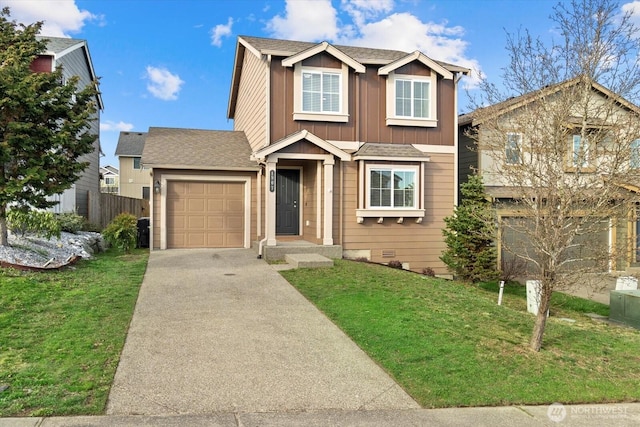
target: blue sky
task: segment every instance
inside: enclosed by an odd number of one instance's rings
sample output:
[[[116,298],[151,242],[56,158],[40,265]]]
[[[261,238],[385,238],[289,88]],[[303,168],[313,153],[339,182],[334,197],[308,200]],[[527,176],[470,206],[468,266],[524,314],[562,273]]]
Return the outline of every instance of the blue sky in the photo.
[[[13,19],[26,23],[45,21],[42,35],[71,37],[87,40],[96,72],[101,78],[100,86],[105,106],[101,119],[101,142],[104,153],[101,164],[118,165],[114,153],[120,131],[147,131],[150,126],[230,130],[234,124],[225,118],[237,36],[244,35],[346,44],[411,51],[418,49],[431,58],[461,65],[483,73],[492,81],[499,81],[502,66],[506,66],[505,35],[523,28],[543,37],[553,37],[554,28],[549,16],[558,0],[74,0],[0,0],[0,5],[10,7]],[[640,12],[640,1],[620,1],[621,8],[636,6]],[[460,91],[460,112],[466,111],[467,101],[465,93]],[[467,79],[467,83],[473,90],[473,79]]]

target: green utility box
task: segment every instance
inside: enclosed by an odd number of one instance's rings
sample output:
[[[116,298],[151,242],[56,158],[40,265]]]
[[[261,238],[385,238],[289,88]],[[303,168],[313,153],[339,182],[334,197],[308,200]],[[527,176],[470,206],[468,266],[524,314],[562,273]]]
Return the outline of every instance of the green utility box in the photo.
[[[633,327],[639,329],[640,329],[640,290],[615,290],[610,292],[610,319]]]

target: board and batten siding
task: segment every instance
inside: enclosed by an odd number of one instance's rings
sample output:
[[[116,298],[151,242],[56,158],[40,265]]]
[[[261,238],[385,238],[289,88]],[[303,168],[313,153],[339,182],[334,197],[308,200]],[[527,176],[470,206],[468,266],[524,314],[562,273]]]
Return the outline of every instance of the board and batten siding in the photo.
[[[358,74],[349,69],[348,108],[349,119],[347,123],[293,120],[295,91],[294,84],[294,67],[282,67],[282,58],[273,58],[271,68],[271,95],[270,106],[271,112],[270,141],[276,141],[298,131],[305,129],[323,139],[341,141],[358,141],[382,143],[445,145],[453,145],[455,129],[454,123],[455,115],[455,86],[452,80],[438,78],[437,103],[438,126],[433,128],[409,126],[386,126],[386,77],[377,75],[379,66],[368,65],[364,74]],[[333,65],[323,56],[317,59],[324,66],[332,69]],[[422,74],[428,74],[430,69],[413,64],[411,71],[417,73],[416,68],[422,68]],[[311,65],[320,65],[315,62],[307,62]]]
[[[76,201],[76,210],[78,214],[87,217],[89,213],[88,210],[88,192],[100,193],[100,175],[99,168],[100,142],[99,138],[100,130],[100,113],[99,106],[96,106],[96,112],[90,128],[90,133],[99,136],[94,143],[94,148],[92,152],[79,158],[79,162],[88,162],[89,164],[75,183]],[[56,60],[56,66],[62,66],[63,75],[66,80],[73,76],[79,76],[78,90],[82,90],[85,87],[94,83],[91,78],[90,69],[87,56],[82,48],[77,48]]]
[[[446,267],[439,258],[446,246],[441,231],[445,227],[444,218],[453,214],[455,186],[454,188],[454,154],[431,154],[431,161],[425,164],[425,174],[423,186],[425,193],[425,216],[420,224],[416,223],[415,218],[405,218],[402,224],[397,224],[397,218],[389,217],[384,219],[381,225],[377,223],[378,218],[365,218],[362,224],[357,224],[356,213],[358,194],[358,171],[357,162],[345,162],[343,169],[343,221],[342,230],[336,230],[336,234],[342,232],[342,246],[345,251],[365,250],[370,252],[371,261],[382,263],[397,260],[409,264],[411,270],[419,272],[428,267],[433,269],[436,274],[449,274]],[[396,253],[389,257],[383,256],[383,252]],[[339,197],[334,202],[339,206]]]
[[[266,87],[268,68],[266,62],[256,56],[247,49],[244,55],[242,69],[242,75],[237,95],[237,102],[235,110],[234,123],[234,130],[244,132],[251,147],[254,152],[258,150],[264,146],[266,141],[267,107],[267,87]]]

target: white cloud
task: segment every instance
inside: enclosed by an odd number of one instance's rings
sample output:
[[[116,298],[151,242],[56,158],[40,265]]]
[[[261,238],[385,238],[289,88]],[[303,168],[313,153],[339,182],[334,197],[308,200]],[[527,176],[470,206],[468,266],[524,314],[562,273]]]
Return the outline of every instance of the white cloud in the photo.
[[[626,3],[621,6],[621,9],[623,13],[628,13],[632,16],[631,17],[636,25],[640,23],[640,0],[636,0],[631,2]]]
[[[333,43],[378,48],[400,50],[410,52],[418,50],[433,59],[466,67],[477,71],[481,71],[478,61],[466,56],[468,42],[464,40],[465,31],[463,27],[450,25],[446,21],[438,23],[424,21],[410,13],[394,13],[395,5],[394,0],[341,0],[339,4],[340,10],[335,9],[330,0],[286,0],[286,8],[284,16],[276,15],[267,25],[267,30],[275,37],[307,41],[317,41],[326,40]],[[638,10],[640,14],[640,0],[637,0]]]
[[[100,126],[100,131],[131,131],[134,127],[134,125],[130,123],[126,123],[122,121],[117,122],[106,120],[108,121],[101,121]]]
[[[233,20],[230,16],[226,25],[222,24],[216,25],[211,31],[211,41],[212,45],[219,47],[222,45],[222,38],[230,36],[232,30]]]
[[[97,20],[101,20],[102,17],[95,15],[88,11],[79,9],[74,0],[4,0],[2,5],[10,7],[11,13],[11,18],[21,23],[30,24],[39,21],[45,21],[41,31],[41,35],[54,37],[70,37],[70,34],[79,32],[88,21]]]
[[[335,39],[338,34],[337,11],[332,5],[330,0],[286,0],[285,16],[276,15],[267,24],[267,29],[274,37],[306,41],[331,40]]]
[[[155,97],[164,100],[176,100],[180,91],[184,81],[180,79],[179,75],[172,73],[165,68],[160,68],[147,65],[145,78],[148,79],[147,89]]]

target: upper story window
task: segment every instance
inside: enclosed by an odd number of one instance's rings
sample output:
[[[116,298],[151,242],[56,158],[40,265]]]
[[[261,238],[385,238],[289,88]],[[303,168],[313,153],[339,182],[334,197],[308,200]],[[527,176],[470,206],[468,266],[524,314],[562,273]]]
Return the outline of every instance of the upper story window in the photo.
[[[398,79],[395,82],[395,88],[396,116],[415,118],[430,118],[430,81]]]
[[[510,132],[507,135],[505,147],[505,164],[510,165],[516,165],[522,163],[522,157],[521,153],[522,145],[522,134],[518,133]]]
[[[640,169],[640,139],[635,139],[631,144],[630,163],[630,167],[634,169]]]
[[[571,161],[570,166],[573,168],[584,168],[590,166],[590,149],[589,142],[587,138],[582,138],[581,135],[573,135],[570,150],[570,157]]]
[[[138,170],[142,169],[141,164],[141,157],[134,157],[133,160],[133,169]]]
[[[339,68],[329,68],[307,67],[297,63],[294,70],[294,120],[322,121],[333,122],[348,122],[348,67],[344,64]]]
[[[321,113],[325,112],[332,113],[339,113],[341,105],[340,100],[341,97],[340,84],[341,75],[339,73],[327,72],[303,71],[302,76],[302,93],[303,97],[302,110],[306,112]]]
[[[389,75],[387,81],[387,125],[398,125],[428,127],[433,127],[437,126],[437,95],[437,81],[436,74],[432,71],[430,76],[415,76],[396,74],[392,72]]]
[[[104,179],[105,185],[115,185],[115,178],[113,177],[105,177]]]

